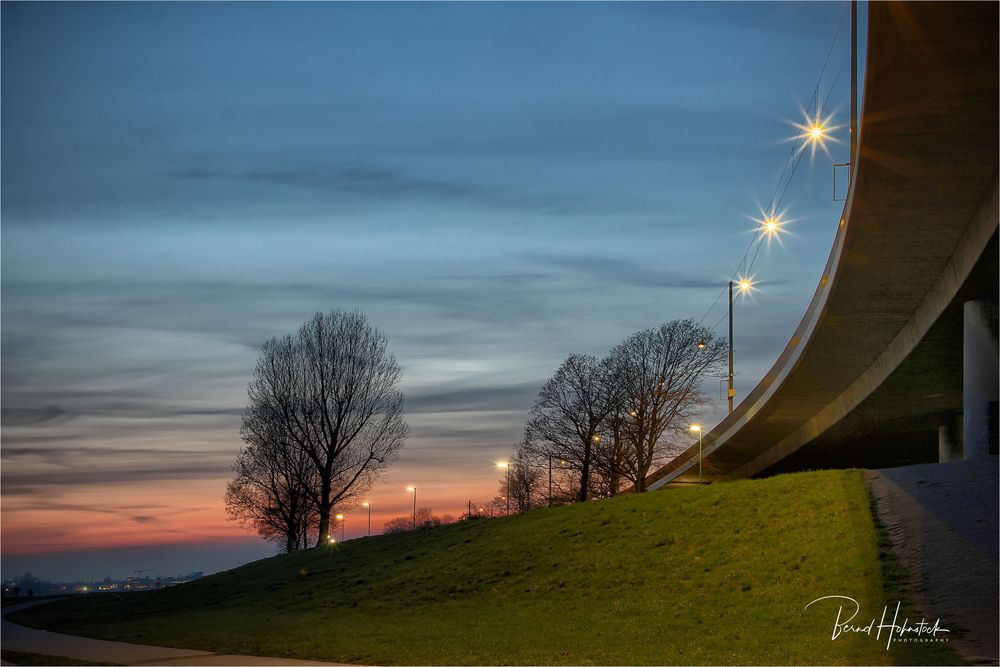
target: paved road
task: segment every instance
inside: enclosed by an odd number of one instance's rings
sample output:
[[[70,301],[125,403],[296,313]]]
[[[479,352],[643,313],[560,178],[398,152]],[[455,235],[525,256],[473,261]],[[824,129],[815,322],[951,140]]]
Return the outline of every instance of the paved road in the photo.
[[[998,564],[1000,553],[998,542],[998,458],[994,456],[975,460],[908,466],[867,472],[878,517],[887,529],[894,552],[909,572],[915,585],[917,602],[922,613],[929,619],[940,618],[942,625],[954,631],[950,644],[964,659],[977,664],[998,664],[1000,649],[998,638]]]
[[[266,665],[331,665],[338,664],[278,658],[238,655],[225,655],[202,651],[134,644],[93,639],[33,629],[8,621],[5,615],[14,611],[50,601],[42,600],[4,607],[0,634],[3,649],[66,657],[95,662],[131,665],[243,665],[247,666]]]

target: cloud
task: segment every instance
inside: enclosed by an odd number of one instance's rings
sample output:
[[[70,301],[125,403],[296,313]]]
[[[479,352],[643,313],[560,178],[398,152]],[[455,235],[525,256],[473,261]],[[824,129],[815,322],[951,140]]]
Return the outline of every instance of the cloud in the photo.
[[[379,164],[346,161],[338,163],[310,163],[278,168],[274,167],[227,170],[203,167],[193,167],[165,172],[167,176],[191,180],[228,180],[245,181],[251,184],[267,184],[324,190],[330,192],[378,198],[433,199],[466,199],[483,195],[482,189],[451,181],[427,179],[410,176],[401,169]],[[272,163],[270,159],[261,163]]]
[[[239,418],[242,414],[242,408],[182,408],[165,405],[155,399],[144,402],[132,400],[121,394],[115,394],[112,401],[104,402],[88,402],[85,407],[77,407],[71,410],[58,406],[50,406],[43,408],[4,408],[2,412],[2,425],[7,426],[33,426],[62,424],[78,416],[114,417],[134,419],[147,418],[166,419],[196,417],[220,417]],[[25,435],[19,442],[38,441],[32,439],[46,437],[37,435]],[[47,398],[59,398],[55,393],[46,392]]]
[[[437,413],[487,411],[503,411],[523,409],[531,404],[538,390],[538,385],[531,383],[520,383],[516,385],[483,387],[466,387],[430,393],[419,393],[406,397],[405,411],[410,414],[421,413]]]
[[[93,461],[97,459],[113,459],[120,462],[132,459],[179,460],[187,460],[194,456],[218,456],[229,455],[233,452],[229,448],[221,449],[200,449],[195,452],[188,449],[142,448],[83,446],[66,446],[55,448],[4,446],[0,454],[3,459],[15,460],[29,458],[41,459],[48,463],[60,465],[68,462]]]
[[[120,510],[103,507],[98,505],[60,502],[54,502],[42,500],[21,502],[16,503],[19,510],[67,511],[78,512],[84,512],[104,514],[118,514]]]
[[[179,464],[168,467],[150,461],[144,466],[139,466],[116,469],[107,468],[87,470],[71,470],[62,472],[14,473],[7,472],[3,475],[4,493],[14,489],[41,489],[48,486],[65,488],[77,486],[96,486],[128,482],[166,481],[172,480],[181,481],[205,478],[228,478],[231,472],[231,461],[219,461],[207,460],[194,454],[189,454],[186,464]]]
[[[339,197],[333,203],[342,204],[372,202],[383,204],[391,202],[457,203],[504,211],[531,211],[542,214],[565,215],[620,213],[635,206],[628,198],[590,190],[568,189],[564,186],[541,189],[521,184],[500,185],[481,179],[477,182],[471,174],[463,180],[439,177],[414,175],[415,169],[369,159],[356,159],[333,161],[312,160],[307,152],[297,156],[267,156],[236,154],[221,159],[217,156],[212,160],[235,165],[227,167],[198,165],[164,171],[164,176],[191,181],[225,181],[248,184],[259,190],[261,185],[298,188],[316,191]]]
[[[72,415],[60,407],[56,405],[39,408],[3,408],[0,412],[0,424],[7,426],[20,426],[41,424],[69,419]]]
[[[644,268],[637,262],[620,257],[614,257],[591,255],[576,255],[547,253],[525,254],[525,258],[544,266],[555,267],[588,277],[602,283],[613,283],[637,287],[690,289],[713,288],[718,287],[718,282],[695,274]]]

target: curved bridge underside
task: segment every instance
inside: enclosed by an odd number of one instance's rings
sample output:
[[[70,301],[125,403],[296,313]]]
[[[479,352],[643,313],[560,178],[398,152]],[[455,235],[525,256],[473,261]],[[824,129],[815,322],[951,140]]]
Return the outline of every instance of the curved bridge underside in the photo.
[[[974,298],[997,302],[998,242],[998,3],[870,3],[867,61],[856,169],[830,257],[810,306],[777,362],[734,412],[703,437],[703,474],[706,482],[812,468],[857,466],[882,467],[938,460],[938,427],[947,416],[961,413],[963,402],[963,303]],[[698,444],[649,477],[647,488],[698,481]]]

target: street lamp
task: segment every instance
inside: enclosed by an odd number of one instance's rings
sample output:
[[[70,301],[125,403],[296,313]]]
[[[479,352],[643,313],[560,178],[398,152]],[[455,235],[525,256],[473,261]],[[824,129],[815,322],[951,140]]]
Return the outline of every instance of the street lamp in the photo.
[[[344,514],[336,514],[335,519],[341,522],[341,541],[346,541],[345,533],[346,527],[346,518]]]
[[[703,429],[701,425],[697,424],[693,424],[688,428],[693,432],[697,432],[699,437],[699,487],[702,483],[702,439]]]
[[[416,506],[417,498],[416,487],[410,486],[405,489],[413,494],[413,511],[412,526],[415,531],[416,527]]]
[[[511,488],[510,483],[510,469],[512,464],[508,462],[499,462],[496,464],[497,468],[505,470],[506,474],[506,493],[505,497],[506,509],[506,515],[510,516],[510,492]]]
[[[367,534],[369,538],[371,535],[371,506],[369,502],[363,502],[362,505],[363,507],[367,508],[368,516],[368,530]]]
[[[779,237],[783,230],[784,223],[780,213],[771,212],[763,216],[759,221],[759,231],[764,237],[771,238]]]
[[[733,292],[734,282],[731,280],[728,285],[729,301],[728,320],[729,318],[729,357],[728,380],[728,413],[732,414],[735,393],[733,377]],[[745,293],[752,288],[752,281],[748,276],[744,276],[738,281],[738,286],[741,293]]]

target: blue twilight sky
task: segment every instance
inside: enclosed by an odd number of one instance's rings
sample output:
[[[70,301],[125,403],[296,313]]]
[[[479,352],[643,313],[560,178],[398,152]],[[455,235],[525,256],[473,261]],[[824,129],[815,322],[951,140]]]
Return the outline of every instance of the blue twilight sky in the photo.
[[[163,574],[219,569],[271,551],[224,520],[221,497],[239,441],[238,423],[251,367],[264,338],[292,330],[318,309],[360,308],[387,334],[402,369],[412,438],[386,480],[371,492],[381,520],[406,511],[408,483],[422,489],[420,504],[451,513],[496,491],[494,461],[512,450],[538,387],[572,351],[601,355],[631,332],[675,318],[703,316],[743,256],[758,212],[771,196],[838,27],[820,93],[846,141],[849,16],[840,25],[847,3],[22,3],[2,5],[2,464],[4,577],[28,569],[45,578],[121,576],[149,562]],[[744,397],[782,349],[813,293],[829,250],[842,204],[832,201],[832,163],[848,159],[844,143],[802,161],[784,200],[788,234],[756,260],[757,293],[737,311],[737,393]],[[704,420],[713,424],[723,415],[721,403]],[[705,321],[713,325],[724,312],[718,306]],[[101,549],[127,544],[129,555]]]

